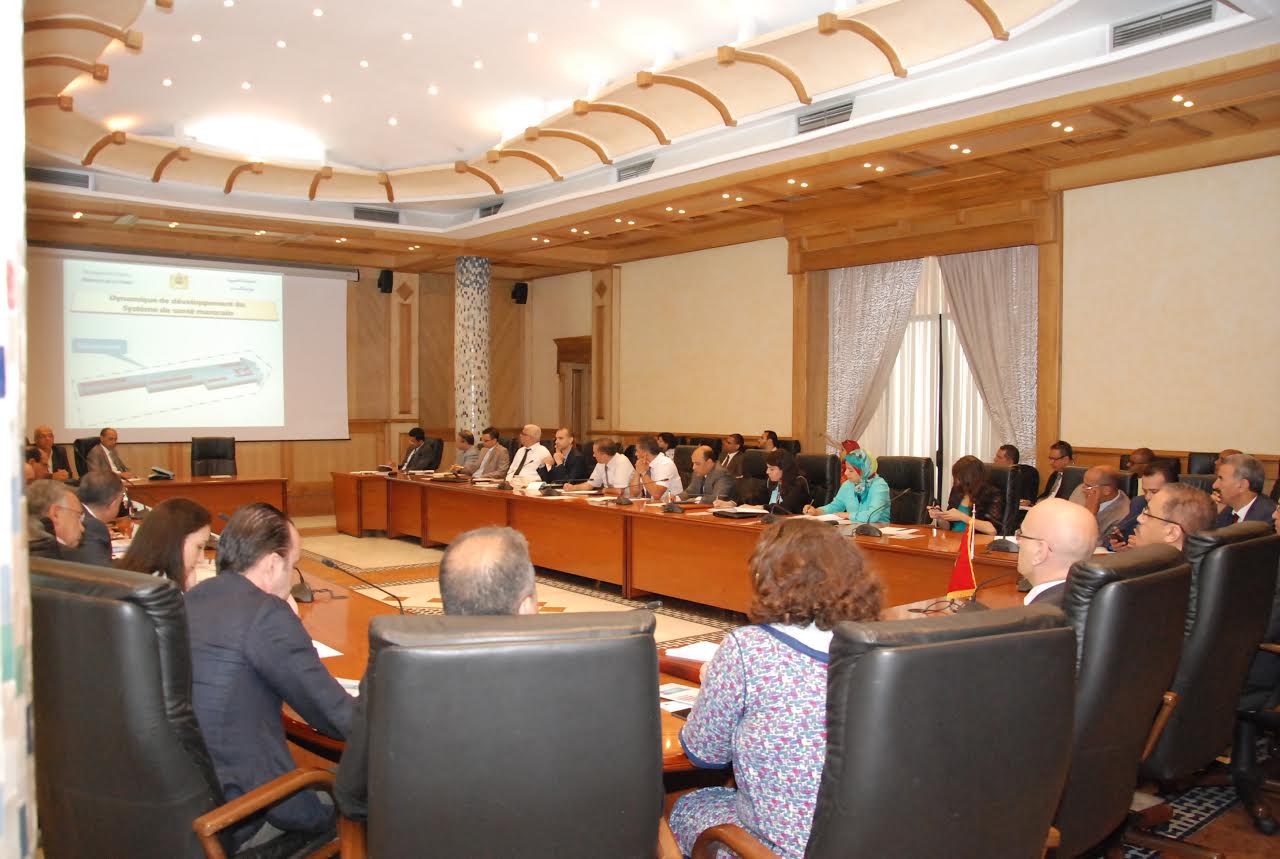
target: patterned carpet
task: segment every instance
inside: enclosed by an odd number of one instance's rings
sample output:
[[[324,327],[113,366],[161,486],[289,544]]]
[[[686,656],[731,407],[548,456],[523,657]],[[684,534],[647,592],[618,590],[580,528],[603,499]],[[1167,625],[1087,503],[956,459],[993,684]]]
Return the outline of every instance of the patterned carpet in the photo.
[[[1238,798],[1233,786],[1204,786],[1191,788],[1179,794],[1174,794],[1163,797],[1173,809],[1173,819],[1163,827],[1155,829],[1154,833],[1181,840],[1185,839],[1202,829],[1238,804]],[[1126,859],[1151,859],[1160,853],[1127,845],[1125,852]]]

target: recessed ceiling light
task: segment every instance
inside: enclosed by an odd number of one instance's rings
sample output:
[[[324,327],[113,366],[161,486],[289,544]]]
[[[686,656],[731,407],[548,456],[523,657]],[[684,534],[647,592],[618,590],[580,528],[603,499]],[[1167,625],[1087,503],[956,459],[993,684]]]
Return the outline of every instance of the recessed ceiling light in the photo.
[[[83,216],[83,212],[77,211],[72,214],[73,219],[80,220]]]
[[[971,149],[966,147],[961,150],[961,153],[966,155],[971,153],[972,151]]]
[[[687,210],[683,209],[678,209],[676,214],[685,214]]]
[[[670,206],[665,207],[665,212],[672,212],[674,211],[674,207]]]
[[[531,241],[535,242],[539,242],[539,237],[535,236],[533,236],[532,238],[531,236]]]
[[[267,231],[265,230],[259,230],[255,231],[255,236],[260,236],[265,235]]]
[[[600,9],[600,0],[590,0],[590,8],[595,9]]]
[[[248,81],[243,81],[240,86],[241,89],[246,91],[251,89],[252,84]]]
[[[234,7],[235,3],[235,0],[223,0],[223,6],[229,8]]]
[[[792,185],[796,184],[796,180],[793,178],[787,180],[787,184]]]
[[[191,36],[191,41],[194,43],[198,43],[202,41],[202,35],[198,33]]]
[[[743,202],[743,198],[740,196],[734,198],[736,203],[737,202]]]
[[[578,233],[578,228],[570,228],[570,232],[575,234]]]
[[[591,232],[587,230],[583,230],[583,235],[589,235],[590,233]]]
[[[954,144],[950,144],[949,149],[953,151],[958,149],[960,148],[958,144],[952,143]]]
[[[800,185],[801,188],[806,188],[810,185],[809,184],[808,182],[801,182]]]
[[[434,96],[438,95],[439,90],[437,84],[430,84],[427,90],[428,94]]]
[[[885,168],[881,165],[877,165],[875,168],[876,173],[877,172],[884,172]]]
[[[162,85],[165,87],[172,87],[173,83],[172,79],[168,78],[162,79]]]
[[[275,44],[277,48],[282,48],[282,49],[287,47],[287,43],[283,40],[277,40]]]
[[[332,97],[330,93],[326,93],[322,95],[321,99],[323,103],[328,104],[332,102]]]
[[[410,32],[403,32],[402,35],[402,40],[409,41],[413,39],[413,34]]]
[[[1189,108],[1194,106],[1194,101],[1187,100],[1182,103],[1184,108]]]
[[[621,224],[622,223],[622,219],[620,218],[616,218],[614,219],[615,223]]]
[[[1054,121],[1051,123],[1051,127],[1056,128],[1060,128],[1062,124],[1060,121]]]
[[[1184,98],[1181,94],[1176,94],[1172,96],[1171,100],[1176,103],[1178,102],[1182,102]]]
[[[728,199],[732,196],[728,193],[722,193],[722,199]]]
[[[1067,125],[1062,128],[1064,133],[1069,133],[1074,131],[1073,126]]]
[[[398,126],[398,119],[394,116],[388,117],[388,124],[391,126]]]
[[[543,243],[550,243],[551,240],[549,238],[546,238],[542,239]]]
[[[473,69],[479,70],[483,69],[484,65],[482,60],[476,59],[473,63]]]
[[[865,162],[863,165],[864,168],[871,168],[872,164],[869,162]]]
[[[530,43],[535,43],[539,41],[539,36],[537,32],[530,31],[527,35],[527,38]]]
[[[367,59],[363,59],[359,61],[359,66],[362,68],[369,68],[369,63]]]
[[[627,225],[635,225],[635,221],[633,220],[628,220],[627,223]]]
[[[322,17],[324,13],[323,9],[319,8],[314,8],[312,14],[316,17]]]
[[[455,8],[460,8],[462,5],[462,0],[451,0],[452,6]]]
[[[168,226],[171,230],[179,226],[179,222],[170,222]]]

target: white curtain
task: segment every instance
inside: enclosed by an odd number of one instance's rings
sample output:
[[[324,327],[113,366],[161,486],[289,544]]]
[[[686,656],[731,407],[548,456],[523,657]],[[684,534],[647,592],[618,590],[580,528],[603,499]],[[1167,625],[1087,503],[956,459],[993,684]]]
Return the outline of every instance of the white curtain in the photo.
[[[924,260],[917,259],[835,270],[829,273],[829,366],[826,434],[836,441],[859,437],[871,419],[883,394],[900,348],[924,267]]]
[[[1036,445],[1038,314],[1037,248],[1025,246],[946,256],[939,259],[948,302],[952,309],[960,343],[999,438],[1017,445],[1025,463],[1034,464]]]

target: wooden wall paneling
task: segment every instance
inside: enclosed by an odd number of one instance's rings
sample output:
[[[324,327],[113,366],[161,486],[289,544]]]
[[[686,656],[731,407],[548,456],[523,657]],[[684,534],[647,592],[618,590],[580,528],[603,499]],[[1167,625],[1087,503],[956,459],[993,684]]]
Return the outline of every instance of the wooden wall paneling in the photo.
[[[388,376],[390,412],[388,416],[417,419],[419,395],[417,378],[419,373],[418,342],[420,332],[418,309],[419,275],[396,273],[392,293],[389,297],[392,306],[388,318],[388,361],[392,372]]]
[[[1055,193],[1052,206],[1053,220],[1051,239],[1038,246],[1038,315],[1037,404],[1037,440],[1036,465],[1046,480],[1049,470],[1047,466],[1049,448],[1059,437],[1061,416],[1062,318],[1063,301],[1061,224],[1062,193]]]
[[[237,441],[236,454],[238,476],[248,478],[259,478],[288,477],[284,463],[286,458],[284,454],[285,448],[294,443],[290,442],[268,441],[242,442]],[[187,457],[189,466],[189,452]]]
[[[377,418],[384,419],[390,415],[389,382],[391,370],[386,342],[391,306],[390,297],[379,292],[376,285],[378,273],[376,269],[362,268],[360,281],[348,283],[347,357],[348,361],[348,414],[351,419]]]
[[[829,353],[828,330],[829,323],[827,290],[828,272],[819,271],[793,275],[793,309],[792,422],[793,436],[801,442],[801,449],[806,452],[818,452],[824,448],[820,435],[825,432]]]
[[[441,465],[446,467],[456,462],[453,425],[455,420],[453,346],[454,280],[452,275],[422,274],[419,281],[418,302],[418,400],[420,421],[427,434],[445,440]]]
[[[510,298],[514,280],[495,279],[491,282],[490,309],[490,420],[494,426],[521,427],[528,421],[527,387],[525,383],[525,331],[528,305],[518,305]]]
[[[615,389],[619,371],[619,335],[621,321],[619,317],[621,278],[621,269],[617,267],[592,270],[591,361],[592,371],[590,401],[591,430],[596,436],[612,429],[616,423],[620,393]]]

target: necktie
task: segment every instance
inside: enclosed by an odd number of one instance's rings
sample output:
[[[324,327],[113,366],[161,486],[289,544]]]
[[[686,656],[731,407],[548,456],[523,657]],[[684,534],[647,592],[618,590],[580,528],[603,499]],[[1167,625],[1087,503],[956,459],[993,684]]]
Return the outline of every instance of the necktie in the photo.
[[[512,476],[519,476],[528,456],[529,448],[523,448],[521,457],[515,469],[512,473]]]
[[[1239,522],[1239,518],[1238,514],[1234,511],[1232,511],[1230,519],[1230,524],[1235,524]]]

